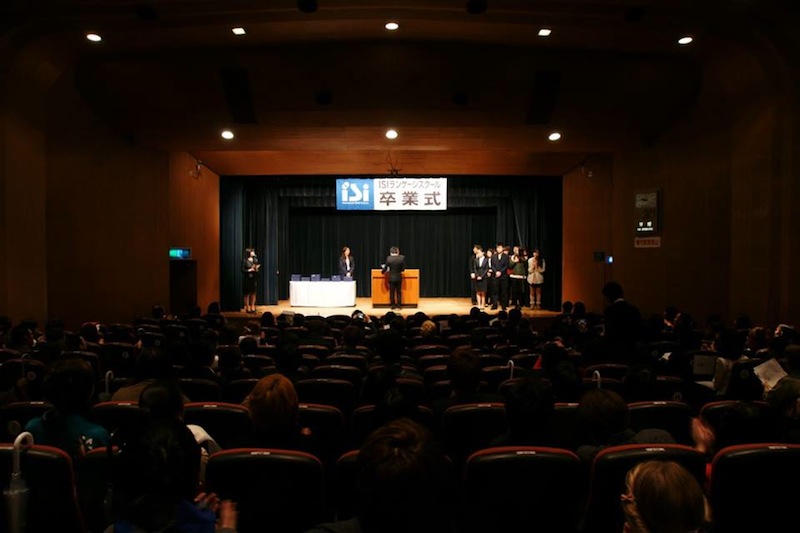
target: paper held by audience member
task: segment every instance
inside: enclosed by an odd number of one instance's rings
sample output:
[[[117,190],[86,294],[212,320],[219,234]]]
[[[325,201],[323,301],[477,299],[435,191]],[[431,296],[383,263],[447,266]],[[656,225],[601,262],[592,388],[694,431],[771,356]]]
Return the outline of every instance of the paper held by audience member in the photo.
[[[788,375],[777,360],[774,357],[753,368],[754,372],[763,384],[766,391],[772,390],[782,378]]]

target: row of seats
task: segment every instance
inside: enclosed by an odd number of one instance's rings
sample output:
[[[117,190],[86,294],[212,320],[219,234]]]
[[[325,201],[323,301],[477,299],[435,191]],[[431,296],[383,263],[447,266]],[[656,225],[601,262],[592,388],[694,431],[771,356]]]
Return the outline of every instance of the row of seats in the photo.
[[[652,459],[677,461],[689,470],[707,490],[713,512],[715,533],[737,533],[741,531],[784,531],[796,519],[793,505],[800,497],[800,486],[795,483],[774,483],[769,474],[800,472],[800,445],[763,443],[733,446],[721,450],[714,456],[710,477],[706,478],[706,458],[693,448],[680,445],[624,445],[607,448],[594,459],[588,478],[577,456],[568,450],[538,447],[487,448],[469,456],[458,484],[457,520],[459,533],[479,533],[495,531],[530,531],[598,533],[621,531],[623,519],[618,496],[624,492],[624,475],[636,463]],[[356,451],[347,452],[336,461],[333,476],[326,476],[324,464],[316,457],[304,452],[274,449],[238,448],[211,454],[206,467],[206,489],[237,502],[240,533],[268,530],[285,533],[299,533],[323,521],[347,519],[357,513]],[[34,444],[21,453],[21,471],[29,489],[26,513],[28,531],[100,532],[107,524],[104,506],[108,493],[111,454],[104,448],[93,450],[73,464],[68,455],[58,449]],[[12,464],[12,446],[0,443],[0,477],[10,479]],[[0,506],[0,523],[7,524],[10,500],[5,498]]]

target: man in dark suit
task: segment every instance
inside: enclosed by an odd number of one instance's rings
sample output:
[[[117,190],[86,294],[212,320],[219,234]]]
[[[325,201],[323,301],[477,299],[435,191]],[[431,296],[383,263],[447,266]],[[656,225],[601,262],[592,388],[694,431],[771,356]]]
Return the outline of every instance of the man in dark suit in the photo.
[[[605,346],[606,352],[605,356],[608,362],[632,363],[636,353],[637,343],[640,339],[641,329],[641,315],[639,309],[624,299],[623,289],[620,284],[614,281],[609,281],[604,286],[602,292],[608,305],[604,308],[603,319]]]
[[[510,264],[510,260],[503,243],[498,243],[496,247],[496,252],[491,259],[491,269],[494,271],[495,283],[491,285],[495,293],[491,295],[492,301],[492,305],[491,309],[496,310],[499,302],[502,309],[506,310],[508,303],[509,276],[507,271]]]
[[[401,292],[402,274],[406,267],[404,255],[400,255],[398,246],[392,246],[382,268],[383,273],[389,273],[389,286],[390,304],[392,309],[398,308],[402,308]]]
[[[476,264],[477,252],[480,245],[474,244],[472,248],[472,253],[469,260],[469,269],[471,288],[471,303],[473,306],[478,304],[477,295],[477,286],[475,268]]]

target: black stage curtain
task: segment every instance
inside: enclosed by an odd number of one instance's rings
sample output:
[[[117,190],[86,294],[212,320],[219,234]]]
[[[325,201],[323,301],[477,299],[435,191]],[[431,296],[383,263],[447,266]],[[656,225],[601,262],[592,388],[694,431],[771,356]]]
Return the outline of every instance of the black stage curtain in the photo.
[[[338,257],[343,246],[349,246],[357,266],[358,296],[370,296],[370,270],[381,266],[390,246],[397,245],[406,257],[408,268],[420,269],[420,297],[469,297],[468,263],[474,242],[492,248],[498,242],[539,248],[547,263],[543,301],[545,307],[558,309],[561,301],[562,211],[562,183],[560,178],[469,176],[448,179],[448,211],[381,212],[336,211],[335,177],[221,177],[221,304],[225,311],[243,308],[241,262],[244,247],[256,247],[262,266],[257,303],[273,305],[288,298],[288,281],[291,274],[320,274],[325,277],[338,273]]]

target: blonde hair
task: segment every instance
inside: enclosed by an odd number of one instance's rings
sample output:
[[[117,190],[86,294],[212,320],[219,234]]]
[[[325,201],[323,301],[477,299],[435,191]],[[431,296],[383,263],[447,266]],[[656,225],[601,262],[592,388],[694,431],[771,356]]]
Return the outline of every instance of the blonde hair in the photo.
[[[711,521],[711,511],[703,489],[698,481],[688,470],[678,463],[671,461],[652,460],[640,463],[631,468],[626,477],[626,493],[622,495],[623,511],[625,516],[626,530],[632,533],[690,533],[697,532]]]
[[[420,327],[420,335],[423,337],[429,337],[435,335],[437,331],[437,327],[436,323],[431,320],[425,320]]]

